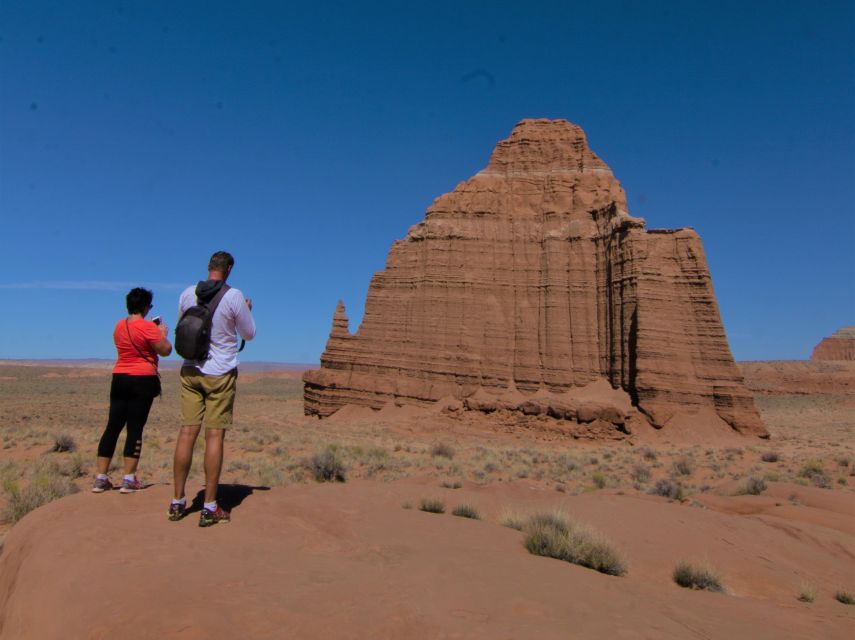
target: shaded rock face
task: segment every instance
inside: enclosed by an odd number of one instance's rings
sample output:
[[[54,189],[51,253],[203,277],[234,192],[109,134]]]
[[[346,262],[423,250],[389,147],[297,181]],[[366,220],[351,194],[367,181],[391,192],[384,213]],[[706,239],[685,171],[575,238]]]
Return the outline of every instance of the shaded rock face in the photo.
[[[814,349],[811,356],[811,360],[855,361],[855,326],[841,328],[831,336],[824,338]]]
[[[524,120],[497,146],[486,169],[433,202],[424,219],[391,247],[385,270],[373,276],[360,329],[351,335],[343,306],[339,303],[320,369],[304,374],[305,413],[327,416],[349,403],[379,408],[388,401],[427,404],[448,396],[485,406],[485,396],[510,397],[548,394],[557,408],[564,393],[570,395],[567,405],[579,413],[573,390],[603,380],[624,393],[655,427],[664,425],[674,414],[709,407],[740,433],[767,434],[728,348],[700,238],[692,229],[646,231],[644,221],[628,214],[625,193],[607,166],[589,149],[583,129],[564,120]],[[612,402],[605,413],[618,409]]]

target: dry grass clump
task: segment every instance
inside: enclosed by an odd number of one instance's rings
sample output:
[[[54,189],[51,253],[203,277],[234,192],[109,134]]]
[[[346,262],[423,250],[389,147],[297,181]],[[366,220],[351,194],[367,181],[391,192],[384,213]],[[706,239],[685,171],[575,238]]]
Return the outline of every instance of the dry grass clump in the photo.
[[[636,483],[643,484],[647,482],[651,479],[651,468],[643,464],[636,464],[633,468],[631,473],[631,477]]]
[[[607,480],[605,474],[599,471],[597,471],[592,474],[592,481],[597,489],[603,489],[606,485]]]
[[[680,561],[676,566],[673,573],[673,579],[679,586],[699,590],[706,590],[716,592],[723,592],[724,590],[720,577],[716,571],[706,564],[694,564],[684,561]]]
[[[445,510],[445,506],[443,501],[435,498],[422,498],[419,509],[425,512],[442,514]]]
[[[779,454],[776,452],[764,452],[761,456],[761,461],[769,463],[774,463],[779,461]]]
[[[502,515],[499,521],[500,525],[520,531],[522,530],[525,523],[521,516],[513,512],[505,511]]]
[[[452,511],[452,515],[467,518],[473,519],[480,520],[480,514],[474,506],[466,504],[462,504],[455,507]]]
[[[855,605],[855,598],[851,593],[844,591],[837,591],[834,595],[835,600],[843,604],[850,605]]]
[[[77,446],[73,437],[65,432],[55,437],[52,451],[57,452],[72,452],[76,450]]]
[[[767,489],[767,482],[762,477],[751,476],[746,479],[738,488],[735,495],[758,495]]]
[[[625,574],[627,570],[626,562],[612,544],[598,532],[584,525],[568,522],[561,513],[542,513],[531,516],[522,527],[525,534],[524,545],[531,554],[559,559],[604,573],[608,575],[620,576]]]
[[[314,477],[317,482],[346,482],[346,468],[337,448],[335,445],[330,445],[324,450],[313,455],[308,461],[307,467]]]
[[[798,474],[802,478],[809,480],[815,486],[821,488],[831,488],[831,477],[825,471],[821,461],[814,459],[808,459],[803,464]]]
[[[688,476],[692,475],[695,469],[695,463],[690,457],[682,457],[674,461],[673,465],[673,469],[676,474],[684,476]]]
[[[650,489],[649,494],[666,497],[672,500],[683,501],[685,497],[684,490],[681,484],[669,478],[664,478],[657,481],[655,485]]]
[[[455,481],[449,480],[445,480],[439,485],[443,488],[452,489],[458,489],[462,487],[461,481],[453,480]]]
[[[798,600],[803,602],[810,603],[814,602],[817,594],[816,588],[812,585],[807,584],[803,584],[800,589]]]
[[[453,459],[455,453],[453,448],[445,442],[436,442],[431,446],[430,453],[431,457],[443,457],[450,460]]]
[[[15,523],[31,511],[52,501],[77,492],[78,488],[74,485],[72,481],[60,468],[56,463],[44,461],[36,461],[34,472],[28,484],[22,484],[20,480],[8,479],[4,481],[3,488],[7,498],[7,503],[4,513],[4,520]]]

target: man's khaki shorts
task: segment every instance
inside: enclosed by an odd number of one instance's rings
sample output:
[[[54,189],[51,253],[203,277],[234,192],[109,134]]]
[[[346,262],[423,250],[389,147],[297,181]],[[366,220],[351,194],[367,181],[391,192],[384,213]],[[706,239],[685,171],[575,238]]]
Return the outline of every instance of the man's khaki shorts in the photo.
[[[226,428],[233,423],[233,409],[236,391],[237,368],[223,375],[214,376],[201,374],[195,367],[182,367],[180,374],[181,386],[181,425],[200,425],[204,422],[206,428]]]

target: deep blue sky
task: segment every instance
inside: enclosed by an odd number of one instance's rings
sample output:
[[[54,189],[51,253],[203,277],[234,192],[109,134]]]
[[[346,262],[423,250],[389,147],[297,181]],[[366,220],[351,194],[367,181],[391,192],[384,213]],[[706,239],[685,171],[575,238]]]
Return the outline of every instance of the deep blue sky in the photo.
[[[179,289],[203,277],[209,253],[224,247],[237,257],[232,283],[254,299],[259,332],[245,359],[316,363],[325,343],[336,301],[343,298],[356,330],[371,276],[384,267],[388,247],[420,219],[433,199],[484,167],[494,146],[522,117],[564,117],[584,127],[594,151],[607,162],[627,191],[631,214],[646,218],[649,228],[693,226],[701,233],[733,354],[738,359],[806,359],[815,343],[855,318],[855,2],[839,2],[318,2],[57,2],[0,0],[0,227],[2,231],[0,358],[112,357],[111,326],[122,316],[125,290],[138,283],[154,287],[156,309],[174,326]]]

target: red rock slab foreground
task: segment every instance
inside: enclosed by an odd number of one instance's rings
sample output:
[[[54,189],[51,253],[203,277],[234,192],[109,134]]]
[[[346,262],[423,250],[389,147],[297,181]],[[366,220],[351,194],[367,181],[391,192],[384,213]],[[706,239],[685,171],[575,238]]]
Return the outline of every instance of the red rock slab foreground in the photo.
[[[341,485],[299,485],[251,493],[233,511],[233,522],[200,530],[197,513],[176,524],[165,519],[170,490],[162,485],[133,495],[81,493],[52,503],[26,516],[8,535],[0,561],[0,637],[4,640],[99,639],[370,638],[374,639],[469,638],[501,639],[632,638],[748,638],[757,639],[850,638],[855,624],[855,608],[833,601],[832,592],[854,582],[852,494],[773,484],[764,496],[710,497],[707,510],[643,495],[617,495],[599,492],[570,497],[520,484],[468,485],[457,491],[439,489],[433,481],[408,480],[388,483],[358,482]],[[522,534],[497,523],[505,507],[529,512],[557,509],[604,532],[625,555],[630,569],[625,577],[613,577],[555,560],[530,555],[522,546]],[[728,593],[697,592],[679,588],[670,579],[675,563],[682,558],[706,560],[720,571]],[[480,521],[403,509],[402,502],[440,495],[448,507],[465,502],[475,505],[485,517]],[[802,582],[815,585],[819,593],[813,605],[796,601]],[[785,497],[797,492],[800,506],[792,506]]]

